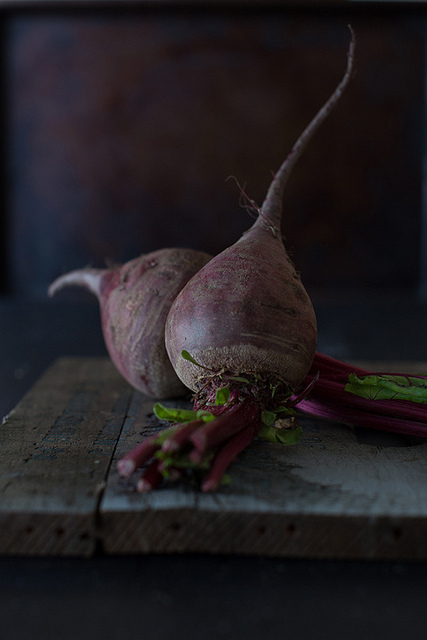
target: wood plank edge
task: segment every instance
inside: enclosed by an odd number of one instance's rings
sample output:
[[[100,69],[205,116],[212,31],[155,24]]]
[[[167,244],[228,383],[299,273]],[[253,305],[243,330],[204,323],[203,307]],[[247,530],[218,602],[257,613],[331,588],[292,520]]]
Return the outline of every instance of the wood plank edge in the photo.
[[[258,513],[228,513],[171,509],[164,512],[142,511],[134,514],[109,512],[101,517],[103,535],[102,542],[104,552],[108,555],[161,553],[198,553],[278,557],[361,560],[427,560],[427,521],[418,518],[400,519],[384,516],[373,519],[369,516],[344,516],[337,519],[336,515]]]
[[[53,514],[33,513],[0,514],[0,556],[23,556],[46,557],[52,556],[89,557],[93,556],[97,545],[97,535],[93,513],[77,514],[62,513],[58,512]]]

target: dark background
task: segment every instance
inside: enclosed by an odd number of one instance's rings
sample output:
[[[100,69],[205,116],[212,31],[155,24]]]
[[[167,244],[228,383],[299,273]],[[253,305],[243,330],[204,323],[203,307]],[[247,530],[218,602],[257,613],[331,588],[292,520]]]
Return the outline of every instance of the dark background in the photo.
[[[96,300],[76,292],[48,302],[45,289],[62,272],[90,264],[97,267],[166,246],[188,246],[216,253],[235,241],[251,222],[247,212],[239,206],[238,182],[260,204],[272,176],[300,133],[338,83],[344,71],[351,23],[357,34],[356,74],[349,88],[296,167],[286,192],[283,230],[295,262],[314,301],[319,323],[319,350],[344,359],[427,360],[427,250],[424,177],[427,10],[426,3],[342,1],[193,3],[87,1],[0,1],[1,70],[0,321],[0,416],[9,412],[53,359],[65,355],[105,355]],[[427,567],[426,563],[192,556],[191,555],[71,559],[0,557],[0,636],[1,640],[140,638],[151,640],[216,638],[369,639],[425,639]]]
[[[79,289],[64,291],[53,301],[47,298],[47,285],[61,273],[88,265],[101,267],[167,246],[185,246],[216,253],[234,242],[253,220],[240,203],[239,185],[260,205],[272,176],[302,131],[343,77],[350,35],[347,24],[353,25],[357,41],[354,77],[342,99],[310,143],[291,176],[284,198],[283,234],[294,261],[313,300],[318,318],[319,350],[342,359],[427,360],[427,341],[424,336],[427,319],[427,246],[425,160],[427,3],[340,0],[192,2],[153,2],[0,0],[1,80],[0,300],[0,326],[2,333],[0,413],[7,413],[57,355],[105,355],[96,299]]]
[[[190,6],[137,3],[119,11],[100,1],[98,10],[80,1],[81,10],[9,11],[3,19],[4,87],[4,121],[3,292],[45,300],[48,282],[64,271],[89,264],[102,267],[109,261],[123,261],[163,246],[188,246],[216,253],[235,241],[252,221],[240,206],[237,182],[260,205],[272,176],[297,138],[343,76],[350,34],[347,25],[350,21],[357,35],[356,74],[341,102],[308,147],[290,180],[285,199],[283,232],[307,288],[327,294],[359,290],[381,294],[386,290],[412,292],[424,287],[423,167],[424,141],[425,13],[419,8],[399,8],[387,2],[384,10],[365,2],[319,3],[298,9],[286,2],[272,6],[264,3],[216,5],[201,2]]]

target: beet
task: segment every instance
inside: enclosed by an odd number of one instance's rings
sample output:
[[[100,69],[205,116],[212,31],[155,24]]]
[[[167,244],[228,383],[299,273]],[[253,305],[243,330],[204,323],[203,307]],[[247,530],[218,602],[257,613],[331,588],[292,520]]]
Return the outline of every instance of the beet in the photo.
[[[351,77],[354,49],[354,36],[350,45],[345,75],[329,99],[301,135],[275,176],[253,225],[237,242],[214,258],[195,274],[178,294],[170,309],[166,322],[165,336],[167,353],[178,376],[184,384],[195,392],[193,421],[205,412],[204,422],[179,439],[181,448],[175,453],[161,435],[153,442],[159,446],[150,465],[149,481],[138,484],[145,489],[152,488],[173,469],[193,470],[202,473],[201,490],[210,491],[218,487],[229,464],[265,427],[269,428],[278,415],[285,415],[290,424],[290,441],[294,441],[296,427],[293,420],[291,400],[309,372],[316,350],[317,335],[315,314],[310,299],[284,246],[281,233],[283,193],[291,171],[312,136],[340,98]],[[119,462],[119,470],[126,476],[143,461],[129,452],[125,469]],[[178,424],[177,430],[184,429],[185,424]]]
[[[315,353],[317,336],[315,314],[310,300],[298,274],[284,247],[281,233],[282,205],[284,190],[291,171],[312,136],[337,102],[351,77],[354,44],[351,42],[346,73],[333,94],[304,131],[273,179],[263,204],[253,225],[235,244],[214,258],[190,280],[177,297],[170,310],[166,325],[166,348],[176,372],[185,385],[195,391],[204,387],[212,373],[224,372],[236,376],[246,376],[254,373],[262,377],[264,385],[282,386],[287,394],[301,383],[308,372]],[[190,353],[196,364],[181,356],[183,350]]]
[[[81,286],[92,292],[99,299],[103,336],[111,359],[124,378],[136,389],[151,397],[158,398],[181,396],[188,392],[173,370],[165,349],[164,336],[165,321],[173,300],[184,285],[212,257],[205,253],[189,249],[172,248],[155,251],[132,260],[122,265],[106,269],[85,268],[62,275],[51,284],[48,292],[51,297],[67,286]]]

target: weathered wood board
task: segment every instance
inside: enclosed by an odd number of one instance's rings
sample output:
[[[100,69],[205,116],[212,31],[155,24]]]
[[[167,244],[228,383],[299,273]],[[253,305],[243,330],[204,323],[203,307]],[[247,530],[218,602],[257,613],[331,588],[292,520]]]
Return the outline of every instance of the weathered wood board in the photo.
[[[113,369],[107,359],[76,359],[62,359],[54,364],[7,417],[0,428],[0,553],[42,555],[46,554],[89,555],[93,553],[96,545],[95,517],[99,501],[131,396],[130,388]]]
[[[366,445],[349,427],[306,418],[301,421],[304,431],[302,442],[292,448],[255,441],[232,466],[230,473],[233,483],[214,494],[200,494],[190,483],[166,487],[142,496],[133,491],[134,482],[123,482],[116,473],[115,462],[122,454],[159,426],[152,413],[153,401],[130,389],[107,359],[66,358],[55,363],[0,426],[0,554],[88,556],[101,549],[107,554],[196,552],[334,558],[427,559],[427,443],[410,446],[398,438]],[[426,364],[393,363],[389,370],[427,370]]]

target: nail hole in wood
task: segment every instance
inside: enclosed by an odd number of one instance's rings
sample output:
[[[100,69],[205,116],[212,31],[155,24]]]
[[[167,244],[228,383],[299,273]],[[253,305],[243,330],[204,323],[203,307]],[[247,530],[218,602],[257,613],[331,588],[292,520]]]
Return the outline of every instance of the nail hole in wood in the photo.
[[[395,540],[397,540],[401,538],[402,534],[402,529],[398,528],[394,528],[392,531],[393,536]]]

